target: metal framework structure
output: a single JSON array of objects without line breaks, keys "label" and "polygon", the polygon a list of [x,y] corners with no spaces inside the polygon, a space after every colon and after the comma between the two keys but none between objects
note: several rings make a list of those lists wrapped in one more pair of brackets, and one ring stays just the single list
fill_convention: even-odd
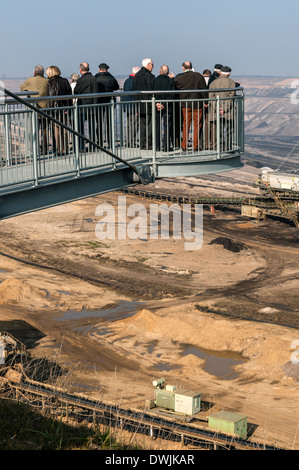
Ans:
[{"label": "metal framework structure", "polygon": [[[25,99],[5,89],[6,99],[0,105],[0,156],[1,160],[0,175],[0,218],[4,218],[141,183],[153,182],[156,178],[186,176],[229,170],[242,166],[240,158],[244,150],[244,96],[242,87],[234,90],[218,90],[222,97],[193,100],[179,100],[175,91],[171,99],[163,100],[163,112],[160,107],[161,99],[160,92],[119,93],[67,96],[54,97],[65,105],[50,108],[52,97],[42,97],[49,107],[40,109],[37,104],[42,98],[33,97]],[[184,126],[184,111],[188,107],[189,128]],[[185,150],[181,145],[183,133],[189,145]],[[200,110],[203,116],[199,126],[195,120]],[[92,100],[93,104],[83,104],[86,99]],[[199,147],[193,148],[194,141],[199,141]],[[228,96],[223,97],[226,91]]]},{"label": "metal framework structure", "polygon": [[208,428],[205,421],[193,424],[185,422],[174,416],[170,417],[162,413],[154,413],[149,410],[137,411],[90,399],[81,394],[71,393],[53,386],[28,380],[17,383],[0,377],[0,397],[22,402],[40,411],[46,415],[54,415],[88,423],[94,426],[101,424],[105,425],[109,428],[113,427],[135,433],[143,434],[155,439],[159,438],[167,440],[181,442],[184,446],[189,444],[203,448],[229,450],[284,450],[265,443],[241,439],[234,435],[225,434]]}]

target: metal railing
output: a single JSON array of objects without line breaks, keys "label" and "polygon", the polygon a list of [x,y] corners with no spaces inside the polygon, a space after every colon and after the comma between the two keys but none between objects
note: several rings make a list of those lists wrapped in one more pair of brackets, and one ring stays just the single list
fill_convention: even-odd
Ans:
[{"label": "metal railing", "polygon": [[[111,94],[101,94],[46,97],[42,98],[47,104],[46,108],[38,109],[37,104],[41,98],[32,98],[19,102],[13,99],[8,99],[0,105],[0,189],[26,182],[35,186],[52,177],[79,177],[85,172],[101,168],[114,170],[124,163],[130,164],[141,159],[152,164],[154,169],[161,158],[173,159],[183,156],[182,165],[187,158],[211,160],[228,158],[230,154],[242,153],[244,149],[244,102],[243,89],[238,87],[232,97],[228,96],[232,90],[219,90],[219,96],[211,98],[179,100],[177,91],[167,91],[168,99],[165,99],[165,92],[119,92]],[[83,104],[86,99],[92,99],[93,104]],[[54,98],[57,106],[49,107]],[[213,90],[214,95],[218,90]]]}]

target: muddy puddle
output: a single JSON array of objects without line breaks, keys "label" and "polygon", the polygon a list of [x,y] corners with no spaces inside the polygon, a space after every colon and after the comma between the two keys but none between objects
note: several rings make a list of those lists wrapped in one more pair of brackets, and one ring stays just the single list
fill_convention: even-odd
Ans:
[{"label": "muddy puddle", "polygon": [[[180,354],[184,357],[190,355],[192,355],[204,360],[205,364],[203,368],[206,372],[222,380],[232,380],[238,378],[239,373],[235,371],[234,367],[245,362],[245,359],[239,354],[227,351],[223,352],[206,350],[189,344],[180,344]],[[181,368],[178,365],[160,362],[155,365],[155,369],[161,372]],[[152,352],[156,344],[153,344],[151,350]]]},{"label": "muddy puddle", "polygon": [[234,367],[245,362],[245,359],[241,355],[231,352],[227,351],[223,352],[206,350],[190,345],[182,345],[182,355],[185,356],[191,354],[205,361],[204,371],[208,373],[215,376],[220,379],[225,380],[231,380],[237,378],[240,374],[234,370]]},{"label": "muddy puddle", "polygon": [[89,318],[93,318],[100,319],[104,321],[115,321],[123,319],[131,316],[137,313],[141,309],[143,308],[143,302],[124,301],[120,301],[117,305],[113,305],[103,309],[95,310],[82,309],[81,311],[70,310],[66,312],[61,316],[56,318],[56,321],[64,321],[83,320]]}]

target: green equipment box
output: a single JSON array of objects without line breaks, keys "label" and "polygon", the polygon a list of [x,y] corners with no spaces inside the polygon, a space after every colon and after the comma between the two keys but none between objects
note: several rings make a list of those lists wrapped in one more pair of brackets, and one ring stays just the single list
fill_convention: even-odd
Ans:
[{"label": "green equipment box", "polygon": [[215,430],[226,434],[235,435],[242,439],[247,439],[247,417],[243,415],[225,411],[221,411],[217,413],[209,416],[208,423],[210,428]]}]

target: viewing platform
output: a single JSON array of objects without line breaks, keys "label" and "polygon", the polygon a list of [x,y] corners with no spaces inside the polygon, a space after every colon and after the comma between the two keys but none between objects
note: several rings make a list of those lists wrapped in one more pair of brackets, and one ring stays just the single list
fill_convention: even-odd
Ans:
[{"label": "viewing platform", "polygon": [[[6,97],[0,105],[0,219],[116,190],[139,183],[146,184],[165,177],[195,176],[210,173],[228,171],[242,166],[241,156],[244,151],[244,95],[242,87],[231,90],[213,90],[218,96],[211,98],[207,89],[207,99],[181,100],[177,98],[178,91],[166,91],[173,97],[166,100],[162,92],[143,92],[43,97],[47,108],[39,108],[36,103],[42,100],[36,97],[26,98],[15,95],[6,90]],[[182,138],[185,131],[183,113],[184,108],[188,108],[190,127],[187,137],[188,146],[182,149]],[[67,100],[67,106],[50,108],[49,104],[54,97],[58,102]],[[195,141],[199,142],[198,148],[192,148]],[[159,103],[163,103],[163,111],[159,111]],[[199,126],[195,119],[201,115]],[[92,104],[83,104],[87,98]]]}]

